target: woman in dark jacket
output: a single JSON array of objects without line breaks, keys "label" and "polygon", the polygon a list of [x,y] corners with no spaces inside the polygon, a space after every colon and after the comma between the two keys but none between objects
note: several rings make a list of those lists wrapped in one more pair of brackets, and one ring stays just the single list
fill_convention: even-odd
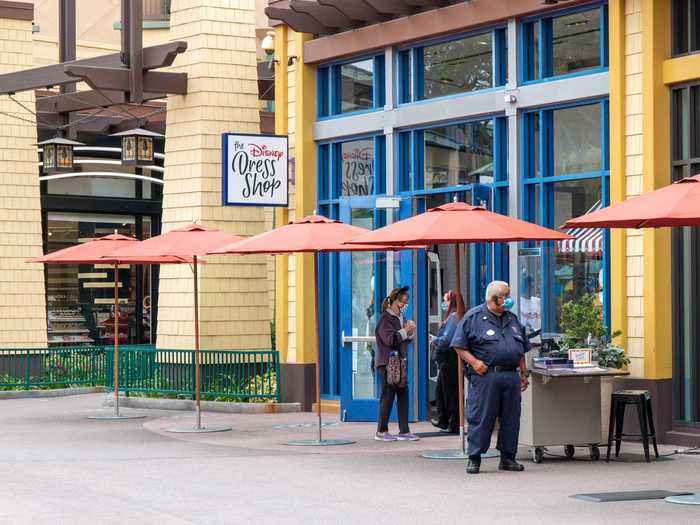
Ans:
[{"label": "woman in dark jacket", "polygon": [[432,338],[431,343],[434,347],[436,360],[439,368],[438,377],[438,383],[436,391],[442,398],[438,400],[438,404],[441,408],[438,425],[443,432],[457,433],[459,428],[459,410],[457,366],[457,356],[450,345],[460,319],[456,316],[459,303],[464,311],[463,299],[450,289],[443,297],[442,309],[445,313],[445,318],[439,329],[437,336]]},{"label": "woman in dark jacket", "polygon": [[[409,301],[408,287],[394,289],[382,303],[382,314],[375,330],[376,344],[376,350],[375,365],[381,377],[381,393],[379,407],[377,431],[374,438],[379,441],[415,441],[419,439],[416,435],[411,433],[408,424],[408,388],[387,384],[387,366],[390,357],[395,351],[405,360],[407,356],[407,349],[416,332],[416,325],[412,320],[405,321],[404,316]],[[397,401],[397,413],[399,425],[399,434],[395,436],[388,432],[388,422],[395,396]]]}]

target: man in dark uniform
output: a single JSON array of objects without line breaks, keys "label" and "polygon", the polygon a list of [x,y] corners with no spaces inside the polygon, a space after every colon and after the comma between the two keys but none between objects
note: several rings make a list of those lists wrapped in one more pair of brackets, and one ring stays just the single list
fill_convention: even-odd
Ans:
[{"label": "man in dark uniform", "polygon": [[493,281],[487,288],[485,303],[468,311],[458,325],[451,345],[468,366],[469,388],[466,411],[468,426],[468,473],[475,474],[480,470],[481,455],[488,450],[496,420],[500,420],[497,447],[501,454],[499,470],[521,471],[525,468],[515,460],[518,446],[521,406],[521,393],[529,384],[525,356],[530,347],[524,328],[510,309],[513,305],[509,285],[502,281]]}]

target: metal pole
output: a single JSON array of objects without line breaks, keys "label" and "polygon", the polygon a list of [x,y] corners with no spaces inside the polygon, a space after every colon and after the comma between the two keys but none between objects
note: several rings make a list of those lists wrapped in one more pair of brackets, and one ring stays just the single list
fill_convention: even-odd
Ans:
[{"label": "metal pole", "polygon": [[322,424],[321,407],[320,384],[320,337],[319,332],[320,328],[319,321],[318,274],[318,252],[314,252],[314,280],[315,302],[315,318],[316,324],[315,328],[316,350],[315,375],[316,401],[318,424],[318,441],[322,442]]},{"label": "metal pole", "polygon": [[114,268],[114,347],[114,393],[115,397],[114,408],[114,416],[119,418],[119,305],[118,286],[119,282],[118,275],[118,263],[114,263]]},{"label": "metal pole", "polygon": [[[462,454],[465,454],[464,423],[464,386],[463,363],[461,357],[458,355],[458,365],[457,369],[458,373],[459,419],[460,446]],[[455,289],[457,296],[457,315],[461,318],[464,314],[463,302],[461,296],[461,273],[460,250],[460,244],[455,244],[456,285]]]},{"label": "metal pole", "polygon": [[195,428],[200,431],[201,427],[201,364],[200,347],[199,322],[198,280],[197,256],[193,256],[193,263],[194,289],[194,323],[195,345],[195,390],[196,412],[196,424]]}]

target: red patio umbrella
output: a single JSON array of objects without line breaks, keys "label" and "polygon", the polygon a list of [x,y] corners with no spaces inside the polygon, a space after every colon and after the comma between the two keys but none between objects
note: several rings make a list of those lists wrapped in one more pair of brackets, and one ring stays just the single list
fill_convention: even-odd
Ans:
[{"label": "red patio umbrella", "polygon": [[[97,264],[104,263],[113,264],[114,268],[114,390],[115,399],[113,416],[90,416],[90,419],[116,419],[139,418],[146,416],[120,415],[119,410],[119,347],[118,326],[119,322],[118,267],[123,261],[117,258],[105,258],[104,256],[124,247],[137,245],[141,242],[134,238],[115,233],[63,249],[52,252],[40,257],[31,259],[27,262],[50,264]],[[155,262],[169,262],[168,258],[162,258]]]},{"label": "red patio umbrella", "polygon": [[588,214],[567,221],[563,228],[635,228],[660,227],[700,226],[700,174],[682,179],[660,189],[621,202]]},{"label": "red patio umbrella", "polygon": [[[368,230],[343,223],[339,221],[314,214],[275,229],[213,251],[216,254],[234,254],[239,255],[266,254],[275,255],[306,252],[314,254],[314,276],[316,331],[316,358],[315,367],[316,389],[316,404],[318,423],[318,440],[297,440],[289,442],[290,445],[341,445],[354,443],[354,441],[341,439],[329,440],[322,439],[322,424],[320,390],[320,352],[318,290],[318,254],[324,252],[369,251],[380,251],[404,249],[404,247],[383,246],[378,244],[368,245],[349,245],[344,243],[368,232]],[[416,248],[414,245],[406,248]]]},{"label": "red patio umbrella", "polygon": [[[239,241],[244,238],[198,224],[191,224],[184,227],[175,229],[161,235],[142,241],[138,245],[128,246],[109,255],[122,261],[137,264],[150,264],[156,262],[183,263],[192,263],[194,294],[195,367],[195,409],[196,415],[194,427],[176,428],[167,429],[171,432],[217,432],[231,430],[225,427],[201,427],[201,359],[199,329],[198,270],[198,263],[200,257],[224,245]],[[167,261],[161,260],[167,257]]]},{"label": "red patio umbrella", "polygon": [[[367,245],[378,244],[398,246],[417,245],[455,244],[456,266],[457,279],[455,289],[457,295],[461,297],[459,244],[464,243],[497,242],[510,242],[532,240],[564,240],[573,238],[569,235],[507,216],[492,212],[481,206],[474,206],[459,202],[453,202],[431,209],[426,212],[367,233],[352,240],[349,245],[360,244]],[[433,459],[461,459],[466,458],[464,439],[464,396],[463,365],[462,360],[458,358],[458,379],[460,432],[461,448],[456,454],[427,454],[423,456]],[[459,300],[457,314],[461,317],[464,313],[463,304]]]}]

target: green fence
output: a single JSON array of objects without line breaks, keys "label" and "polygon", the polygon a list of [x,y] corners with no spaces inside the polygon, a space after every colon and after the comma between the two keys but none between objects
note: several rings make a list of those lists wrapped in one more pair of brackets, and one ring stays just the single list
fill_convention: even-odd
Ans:
[{"label": "green fence", "polygon": [[58,388],[72,385],[93,386],[103,384],[105,372],[105,351],[100,347],[60,347],[52,348],[0,349],[0,389],[4,390],[22,388],[26,389],[47,388]]},{"label": "green fence", "polygon": [[[51,388],[73,385],[102,385],[113,388],[113,346],[100,347],[64,347],[44,349],[0,349],[0,389],[35,388]],[[280,401],[278,352],[272,351],[251,351],[207,350],[202,352],[202,395],[204,399],[223,399],[233,401]],[[127,394],[136,393],[155,396],[194,397],[195,379],[194,351],[157,349],[152,345],[123,345],[119,347],[120,369],[120,390]]]}]

